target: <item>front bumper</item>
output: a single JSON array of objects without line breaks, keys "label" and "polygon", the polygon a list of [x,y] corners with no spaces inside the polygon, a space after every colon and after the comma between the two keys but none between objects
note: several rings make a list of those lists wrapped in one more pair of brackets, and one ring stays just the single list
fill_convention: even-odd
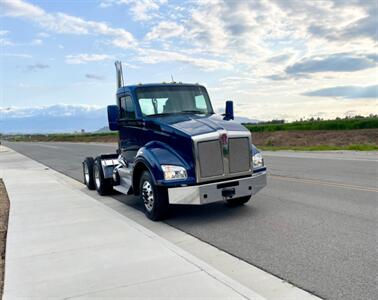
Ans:
[{"label": "front bumper", "polygon": [[266,171],[261,172],[255,173],[250,177],[244,178],[199,185],[180,187],[168,188],[169,204],[180,204],[201,205],[219,201],[229,199],[223,195],[227,194],[232,190],[232,198],[236,198],[253,195],[267,185]]}]

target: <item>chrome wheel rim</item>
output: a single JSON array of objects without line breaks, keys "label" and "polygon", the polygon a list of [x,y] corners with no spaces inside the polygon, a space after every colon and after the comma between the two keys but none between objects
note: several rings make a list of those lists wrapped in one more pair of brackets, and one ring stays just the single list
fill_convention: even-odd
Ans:
[{"label": "chrome wheel rim", "polygon": [[99,170],[97,166],[95,166],[94,171],[95,183],[97,188],[100,188],[101,187],[101,183]]},{"label": "chrome wheel rim", "polygon": [[154,203],[154,196],[152,186],[148,181],[145,181],[142,186],[142,195],[144,203],[145,206],[148,211],[152,211]]},{"label": "chrome wheel rim", "polygon": [[88,183],[89,181],[89,173],[88,166],[85,162],[84,167],[84,174],[85,182]]}]

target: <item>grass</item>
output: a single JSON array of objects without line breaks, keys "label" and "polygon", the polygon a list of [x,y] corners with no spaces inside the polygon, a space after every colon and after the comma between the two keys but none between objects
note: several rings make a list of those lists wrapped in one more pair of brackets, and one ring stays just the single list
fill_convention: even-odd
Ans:
[{"label": "grass", "polygon": [[2,297],[4,280],[5,259],[6,241],[8,224],[9,208],[9,201],[5,186],[2,179],[0,177],[0,298]]},{"label": "grass", "polygon": [[[371,151],[378,150],[378,137],[377,133],[378,125],[378,115],[372,115],[368,117],[359,117],[329,120],[314,120],[314,119],[289,123],[284,123],[282,119],[263,124],[246,124],[245,126],[257,136],[255,140],[258,147],[264,150],[285,150],[308,151],[350,150],[365,151]],[[104,132],[102,133],[42,134],[6,135],[2,136],[4,140],[15,141],[47,142],[111,142],[116,143],[118,140],[118,132]],[[339,130],[344,130],[344,133],[340,133]]]},{"label": "grass", "polygon": [[65,134],[35,134],[27,135],[29,134],[21,135],[14,135],[7,137],[8,140],[13,141],[49,141],[72,142],[94,142],[103,140],[118,139],[118,132],[110,132],[108,133],[94,133],[72,134],[67,133]]},{"label": "grass", "polygon": [[328,145],[306,146],[260,146],[259,148],[263,150],[274,151],[284,150],[305,151],[322,151],[343,150],[368,151],[373,151],[378,150],[378,145],[362,144],[351,144],[353,145],[342,146]]},{"label": "grass", "polygon": [[267,124],[255,124],[257,125],[247,124],[246,127],[252,132],[263,132],[282,131],[305,130],[342,130],[365,129],[378,128],[378,116],[373,116],[371,117],[359,117],[342,119],[326,120],[315,120],[297,121],[290,123],[273,124],[269,123]]}]

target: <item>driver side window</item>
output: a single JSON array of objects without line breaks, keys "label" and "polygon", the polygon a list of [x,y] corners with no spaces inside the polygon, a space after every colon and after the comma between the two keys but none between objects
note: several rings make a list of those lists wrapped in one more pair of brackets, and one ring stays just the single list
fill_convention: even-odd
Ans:
[{"label": "driver side window", "polygon": [[135,114],[134,103],[133,105],[132,98],[129,96],[125,96],[120,98],[120,115],[121,119],[130,120],[134,120],[136,119]]}]

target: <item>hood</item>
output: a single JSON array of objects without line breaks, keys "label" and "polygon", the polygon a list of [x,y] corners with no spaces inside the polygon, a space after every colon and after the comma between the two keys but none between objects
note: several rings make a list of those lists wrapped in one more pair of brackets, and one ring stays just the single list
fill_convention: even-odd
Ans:
[{"label": "hood", "polygon": [[155,119],[157,123],[159,123],[162,125],[167,125],[172,128],[183,132],[191,136],[209,133],[219,130],[234,131],[249,131],[244,126],[234,121],[225,121],[222,116],[213,114],[209,116],[205,116],[186,114],[179,114],[177,115],[169,115],[160,117]]}]

